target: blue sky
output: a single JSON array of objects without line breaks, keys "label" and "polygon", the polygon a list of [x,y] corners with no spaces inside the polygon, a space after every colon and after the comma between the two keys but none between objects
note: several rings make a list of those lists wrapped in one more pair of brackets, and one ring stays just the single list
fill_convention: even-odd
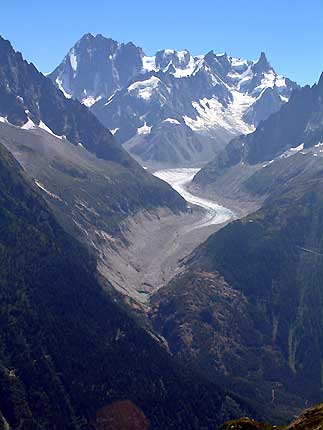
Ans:
[{"label": "blue sky", "polygon": [[162,48],[188,49],[194,54],[201,54],[213,49],[218,53],[226,51],[229,55],[252,59],[257,58],[261,51],[265,51],[268,58],[277,71],[303,84],[315,82],[323,70],[323,0],[317,0],[221,0],[203,0],[187,1],[177,0],[147,1],[59,0],[51,1],[31,0],[27,2],[19,0],[1,1],[0,34],[11,41],[16,49],[22,52],[27,60],[31,61],[43,72],[52,71],[68,50],[86,32],[99,33],[123,42],[132,41],[143,48],[148,55]]}]

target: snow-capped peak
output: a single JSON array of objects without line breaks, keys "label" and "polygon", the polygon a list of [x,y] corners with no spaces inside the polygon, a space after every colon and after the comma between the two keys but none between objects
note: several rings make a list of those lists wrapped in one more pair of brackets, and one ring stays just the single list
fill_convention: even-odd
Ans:
[{"label": "snow-capped peak", "polygon": [[156,65],[159,69],[163,70],[168,68],[169,64],[173,64],[176,69],[178,68],[182,69],[186,68],[190,61],[191,56],[188,50],[177,51],[170,49],[166,49],[157,52],[155,57]]},{"label": "snow-capped peak", "polygon": [[143,55],[142,59],[143,67],[143,72],[161,71],[169,73],[174,75],[174,77],[179,78],[190,76],[194,72],[197,63],[199,59],[195,57],[195,58],[192,57],[188,50],[177,51],[172,49],[165,49],[157,52],[155,56],[149,56]]}]

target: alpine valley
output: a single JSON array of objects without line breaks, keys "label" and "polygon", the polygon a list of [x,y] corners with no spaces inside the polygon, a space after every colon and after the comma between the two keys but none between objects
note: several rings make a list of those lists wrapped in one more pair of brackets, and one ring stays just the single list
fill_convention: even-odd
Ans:
[{"label": "alpine valley", "polygon": [[275,430],[318,430],[323,428],[322,404],[307,408],[323,400],[323,335],[323,74],[316,85],[300,87],[294,82],[276,73],[263,52],[255,62],[212,52],[202,55],[166,49],[148,57],[140,47],[88,33],[75,44],[51,74],[43,75],[4,39],[0,39],[0,430]]}]

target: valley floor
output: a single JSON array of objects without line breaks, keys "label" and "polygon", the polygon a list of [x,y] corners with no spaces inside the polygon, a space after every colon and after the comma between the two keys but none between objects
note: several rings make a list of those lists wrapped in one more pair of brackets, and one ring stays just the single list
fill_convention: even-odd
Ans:
[{"label": "valley floor", "polygon": [[168,169],[155,171],[154,175],[167,182],[188,202],[188,213],[178,215],[165,211],[160,211],[155,214],[141,213],[125,223],[123,227],[124,235],[128,243],[116,243],[114,247],[109,247],[104,251],[105,257],[99,264],[99,268],[102,274],[107,276],[117,289],[133,298],[138,302],[145,304],[152,293],[169,282],[171,278],[182,270],[181,262],[201,243],[206,240],[209,236],[228,222],[236,217],[235,213],[214,201],[195,195],[188,191],[188,186],[199,169],[191,168],[184,168],[180,169]]}]

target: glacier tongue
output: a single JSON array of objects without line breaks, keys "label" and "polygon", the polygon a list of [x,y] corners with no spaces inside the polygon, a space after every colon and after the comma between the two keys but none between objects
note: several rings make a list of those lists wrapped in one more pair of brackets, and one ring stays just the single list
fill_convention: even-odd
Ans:
[{"label": "glacier tongue", "polygon": [[235,217],[234,213],[230,210],[220,205],[214,201],[199,197],[189,192],[187,188],[195,176],[200,170],[200,168],[182,168],[180,169],[167,169],[154,172],[154,176],[158,177],[171,185],[174,190],[175,190],[190,204],[198,206],[205,210],[205,216],[195,225],[191,226],[191,230],[204,227],[215,224],[221,224],[230,220]]}]

